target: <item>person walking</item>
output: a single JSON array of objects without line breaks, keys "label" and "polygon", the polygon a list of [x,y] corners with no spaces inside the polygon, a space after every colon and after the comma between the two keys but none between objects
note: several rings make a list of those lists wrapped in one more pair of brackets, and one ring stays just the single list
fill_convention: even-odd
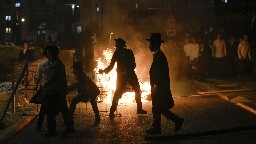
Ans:
[{"label": "person walking", "polygon": [[74,123],[71,115],[69,110],[67,106],[66,96],[67,90],[67,81],[66,77],[65,66],[58,56],[59,52],[59,50],[57,46],[48,46],[47,49],[47,54],[48,64],[45,72],[45,76],[46,78],[43,87],[42,86],[43,102],[41,102],[45,105],[47,118],[47,125],[48,131],[44,136],[48,137],[51,136],[55,136],[57,135],[56,128],[56,121],[55,117],[56,117],[59,111],[63,114],[64,121],[67,126],[67,128],[63,133],[63,134],[67,133],[71,133],[75,131],[73,127]]},{"label": "person walking", "polygon": [[100,116],[99,111],[97,105],[96,99],[97,97],[100,93],[100,91],[96,84],[83,72],[82,62],[75,62],[74,60],[73,65],[73,71],[77,81],[68,88],[68,90],[69,92],[75,90],[73,89],[77,89],[78,93],[78,95],[71,100],[70,109],[70,110],[72,117],[73,117],[76,107],[76,105],[80,102],[86,102],[90,101],[91,104],[94,112],[95,114],[95,120],[94,125],[98,125],[100,122]]},{"label": "person walking", "polygon": [[147,114],[147,111],[143,110],[142,108],[141,95],[141,91],[137,76],[134,70],[136,66],[134,55],[132,51],[132,50],[125,48],[126,46],[126,42],[121,38],[115,39],[116,43],[116,45],[115,43],[116,49],[112,57],[110,65],[106,68],[104,69],[100,69],[99,72],[101,74],[110,72],[113,68],[116,62],[117,62],[117,73],[116,90],[113,98],[112,105],[110,109],[110,113],[109,114],[110,118],[114,118],[114,112],[116,111],[119,99],[121,98],[126,89],[126,87],[127,81],[132,87],[132,88],[135,92],[135,97],[137,105],[137,114]]},{"label": "person walking", "polygon": [[161,134],[161,114],[162,114],[167,118],[171,120],[175,123],[175,128],[174,132],[180,130],[182,125],[183,125],[184,119],[185,118],[181,118],[169,110],[169,109],[173,108],[174,104],[171,91],[170,88],[170,83],[169,70],[168,63],[166,57],[162,51],[160,49],[161,43],[166,42],[162,40],[161,39],[161,34],[159,33],[152,33],[149,39],[146,40],[150,42],[150,43],[149,47],[152,53],[153,52],[154,53],[153,57],[153,61],[151,65],[149,73],[150,73],[151,96],[152,98],[152,106],[153,120],[152,127],[147,130],[146,129],[146,133],[151,134]]}]

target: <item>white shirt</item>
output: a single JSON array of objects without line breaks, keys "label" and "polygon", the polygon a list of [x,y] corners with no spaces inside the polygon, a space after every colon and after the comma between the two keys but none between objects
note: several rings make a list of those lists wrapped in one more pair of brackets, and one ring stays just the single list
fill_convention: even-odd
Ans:
[{"label": "white shirt", "polygon": [[238,57],[240,60],[243,59],[249,58],[250,61],[251,59],[251,58],[250,54],[251,56],[250,51],[250,45],[248,41],[242,40],[244,41],[242,41],[239,43],[237,53],[238,53]]},{"label": "white shirt", "polygon": [[221,39],[216,39],[213,43],[213,47],[215,52],[214,55],[214,57],[219,58],[225,57],[226,55],[226,48],[225,41]]},{"label": "white shirt", "polygon": [[197,43],[189,43],[185,45],[184,46],[183,50],[184,49],[185,56],[189,56],[190,58],[190,60],[194,60],[194,59],[198,58],[199,54],[199,44]]}]

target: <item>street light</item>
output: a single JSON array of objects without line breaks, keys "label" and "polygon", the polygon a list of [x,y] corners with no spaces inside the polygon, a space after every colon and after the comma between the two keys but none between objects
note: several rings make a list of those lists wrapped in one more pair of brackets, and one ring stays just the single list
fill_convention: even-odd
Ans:
[{"label": "street light", "polygon": [[110,34],[110,46],[112,42],[112,37],[113,33],[112,31]]},{"label": "street light", "polygon": [[25,22],[25,18],[23,18],[22,17],[21,22]]}]

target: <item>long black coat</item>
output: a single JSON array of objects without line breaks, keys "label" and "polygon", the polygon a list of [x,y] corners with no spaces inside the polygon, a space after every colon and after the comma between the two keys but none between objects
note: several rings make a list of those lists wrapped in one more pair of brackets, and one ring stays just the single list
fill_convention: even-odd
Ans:
[{"label": "long black coat", "polygon": [[100,93],[100,91],[96,84],[83,72],[79,72],[77,79],[77,82],[71,85],[68,89],[68,91],[74,91],[72,90],[77,89],[79,97],[80,95],[82,99],[85,103],[86,102],[90,99],[96,99],[96,98]]},{"label": "long black coat", "polygon": [[66,104],[66,94],[68,89],[67,84],[66,74],[65,70],[65,66],[62,61],[58,58],[51,63],[49,63],[45,72],[45,82],[42,89],[42,92],[44,96],[44,101],[42,102],[48,105],[53,106],[57,108],[59,108],[64,107],[62,106]]},{"label": "long black coat", "polygon": [[[172,108],[174,106],[174,102],[172,96],[170,88],[170,84],[169,69],[167,60],[164,54],[160,49],[159,51],[154,54],[154,56],[152,64],[150,70],[150,79],[151,89],[152,103],[153,107],[157,107],[161,108],[168,109]],[[158,88],[156,89],[154,89],[155,84]]]}]

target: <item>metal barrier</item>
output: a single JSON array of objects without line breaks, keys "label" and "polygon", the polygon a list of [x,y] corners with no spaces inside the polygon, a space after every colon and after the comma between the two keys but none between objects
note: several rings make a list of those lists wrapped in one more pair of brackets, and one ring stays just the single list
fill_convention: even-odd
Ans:
[{"label": "metal barrier", "polygon": [[[16,106],[22,104],[20,103],[24,103],[23,98],[27,98],[28,94],[28,90],[32,90],[34,93],[34,82],[35,74],[42,59],[39,59],[39,60],[31,62],[26,61],[17,63],[14,64],[13,72],[12,77],[12,91],[5,105],[2,110],[0,120],[0,122],[2,122],[11,104],[12,104],[12,113],[15,114],[16,109],[15,111]],[[19,90],[20,91],[22,91],[23,95],[19,95],[18,92],[18,89],[20,85],[24,85],[24,89]]]}]

